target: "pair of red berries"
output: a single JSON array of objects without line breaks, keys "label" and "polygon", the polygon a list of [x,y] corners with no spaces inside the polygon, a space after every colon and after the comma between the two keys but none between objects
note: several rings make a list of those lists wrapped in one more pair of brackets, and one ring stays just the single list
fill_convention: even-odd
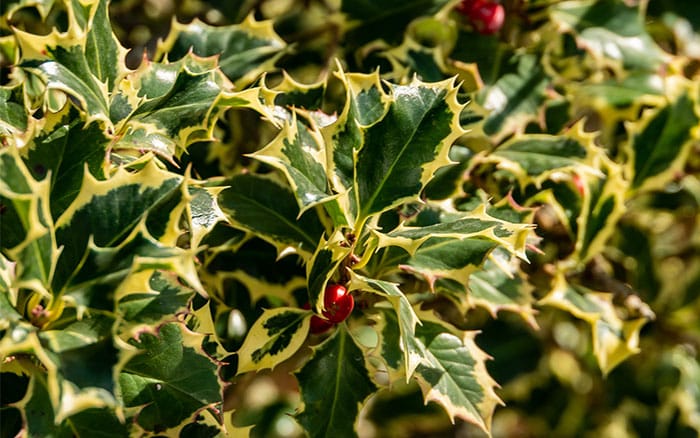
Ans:
[{"label": "pair of red berries", "polygon": [[501,28],[503,24],[505,16],[505,11],[502,5],[488,0],[462,0],[460,4],[456,8],[458,12],[469,19],[476,30],[481,34],[488,35],[497,33]]},{"label": "pair of red berries", "polygon": [[[312,316],[310,322],[310,331],[314,334],[318,334],[326,331],[335,325],[345,320],[350,314],[354,307],[354,299],[352,295],[347,293],[347,289],[343,286],[338,284],[331,284],[326,287],[324,294],[324,310],[322,313],[322,317],[315,315]],[[308,302],[304,307],[309,308]]]}]

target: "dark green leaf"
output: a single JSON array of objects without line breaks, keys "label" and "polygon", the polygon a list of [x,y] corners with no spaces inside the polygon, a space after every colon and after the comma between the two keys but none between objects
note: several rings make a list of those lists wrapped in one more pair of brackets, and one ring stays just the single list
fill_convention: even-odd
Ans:
[{"label": "dark green leaf", "polygon": [[299,217],[299,209],[293,194],[288,190],[269,179],[254,175],[241,175],[235,177],[228,182],[229,188],[225,190],[219,195],[218,202],[223,212],[228,214],[234,225],[254,233],[275,246],[280,250],[288,246],[292,246],[303,254],[310,254],[314,251],[323,232],[323,227],[314,211],[310,211]]},{"label": "dark green leaf", "polygon": [[380,213],[407,200],[416,198],[436,169],[449,163],[447,156],[448,148],[459,133],[456,124],[460,110],[454,97],[454,89],[450,83],[428,84],[415,82],[407,86],[392,85],[391,103],[385,116],[374,124],[364,130],[363,143],[354,147],[357,151],[355,180],[359,207],[358,219],[360,223],[371,215]]},{"label": "dark green leaf", "polygon": [[342,324],[331,337],[315,349],[313,358],[296,374],[300,387],[305,409],[296,417],[312,438],[335,436],[356,436],[355,425],[360,405],[364,403],[365,399],[377,389],[370,379],[364,361],[363,353]]},{"label": "dark green leaf", "polygon": [[[690,146],[688,142],[693,137],[692,130],[697,128],[700,119],[696,113],[695,104],[687,94],[683,94],[679,99],[655,113],[642,130],[634,135],[631,144],[634,160],[634,177],[632,183],[632,188],[638,188],[643,186],[652,178],[658,177],[673,170],[674,166]],[[664,179],[669,180],[675,175],[669,175]]]},{"label": "dark green leaf", "polygon": [[485,89],[484,93],[480,95],[480,100],[485,108],[490,112],[483,126],[484,132],[488,135],[500,133],[508,133],[518,130],[522,130],[527,122],[537,117],[541,105],[545,98],[544,93],[549,81],[536,57],[528,54],[516,57],[512,62],[517,62],[517,71],[513,73],[508,73],[502,76],[491,86]]},{"label": "dark green leaf", "polygon": [[200,351],[192,346],[198,343],[196,337],[179,324],[174,323],[161,326],[157,336],[149,333],[143,333],[138,340],[129,342],[139,350],[138,354],[126,364],[119,377],[119,382],[125,407],[142,407],[136,422],[147,431],[161,431],[178,425],[198,410],[220,402],[222,397],[222,387],[217,375],[217,366]]},{"label": "dark green leaf", "polygon": [[275,33],[271,23],[266,21],[258,22],[250,16],[243,23],[229,26],[210,26],[198,20],[186,25],[175,23],[170,35],[161,50],[167,51],[169,59],[175,60],[184,56],[191,50],[199,56],[209,56],[218,55],[220,68],[228,78],[235,82],[243,79],[240,85],[244,86],[261,73],[270,70],[274,64],[275,59],[281,55],[287,44]]}]

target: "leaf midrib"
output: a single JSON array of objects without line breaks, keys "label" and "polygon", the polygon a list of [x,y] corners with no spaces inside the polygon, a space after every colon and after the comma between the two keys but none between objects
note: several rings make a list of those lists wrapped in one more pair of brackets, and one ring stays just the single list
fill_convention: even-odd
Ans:
[{"label": "leaf midrib", "polygon": [[331,414],[328,419],[330,419],[327,431],[331,429],[331,424],[335,418],[335,413],[338,407],[339,393],[340,392],[341,376],[343,361],[345,346],[345,333],[339,330],[340,341],[339,339],[338,354],[338,359],[336,363],[335,383],[334,388],[333,400],[331,408]]},{"label": "leaf midrib", "polygon": [[[371,214],[368,211],[373,204],[382,188],[385,186],[386,182],[393,173],[399,159],[403,157],[409,145],[412,141],[418,131],[418,127],[421,126],[427,115],[434,107],[435,101],[438,99],[433,99],[433,101],[427,109],[422,114],[418,122],[414,124],[416,128],[412,131],[410,136],[403,145],[400,152],[393,161],[387,172],[384,173],[384,175],[379,184],[366,204],[362,208],[358,222],[362,224],[366,218]],[[422,95],[418,94],[422,103],[424,100]],[[359,187],[357,187],[358,199],[359,197]],[[355,185],[358,186],[357,181],[355,181]],[[355,179],[358,177],[355,174]]]},{"label": "leaf midrib", "polygon": [[[292,229],[296,231],[300,236],[304,238],[311,248],[315,248],[315,243],[312,237],[304,232],[301,228],[297,227],[295,223],[291,222],[285,217],[280,214],[278,210],[273,209],[268,206],[261,203],[253,198],[237,194],[240,197],[259,208],[258,211],[262,213],[263,212],[278,218],[283,223],[288,225]],[[246,228],[252,228],[238,221],[238,223]],[[236,218],[235,212],[238,211],[234,208],[234,218]],[[254,232],[260,232],[257,230],[253,229]],[[284,238],[286,236],[275,236]]]}]

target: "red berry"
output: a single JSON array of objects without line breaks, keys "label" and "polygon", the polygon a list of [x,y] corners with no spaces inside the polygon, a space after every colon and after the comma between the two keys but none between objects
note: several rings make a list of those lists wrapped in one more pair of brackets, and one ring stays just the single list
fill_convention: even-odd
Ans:
[{"label": "red berry", "polygon": [[478,32],[485,35],[497,33],[501,28],[503,24],[505,16],[505,11],[502,5],[484,0],[476,0],[468,13],[473,25]]},{"label": "red berry", "polygon": [[324,295],[324,305],[325,309],[322,313],[325,318],[334,323],[339,323],[345,320],[351,313],[354,307],[354,299],[352,295],[347,293],[347,290],[344,286],[336,284],[331,284],[326,287]]},{"label": "red berry", "polygon": [[313,334],[319,334],[324,332],[334,326],[334,323],[331,322],[316,315],[312,315],[310,322],[310,332]]}]

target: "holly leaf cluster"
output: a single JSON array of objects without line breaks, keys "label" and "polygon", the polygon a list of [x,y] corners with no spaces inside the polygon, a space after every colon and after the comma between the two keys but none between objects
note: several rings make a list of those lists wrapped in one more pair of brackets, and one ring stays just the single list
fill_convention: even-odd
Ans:
[{"label": "holly leaf cluster", "polygon": [[[149,3],[96,0],[20,0],[0,8],[0,369],[2,434],[37,436],[270,436],[281,431],[312,436],[400,435],[465,430],[474,435],[513,434],[521,427],[534,435],[572,436],[653,430],[676,437],[698,432],[698,333],[692,322],[698,303],[698,257],[700,74],[693,9],[670,2],[496,0],[241,2],[162,2],[170,7],[156,12]],[[593,413],[576,423],[577,412]]]}]

